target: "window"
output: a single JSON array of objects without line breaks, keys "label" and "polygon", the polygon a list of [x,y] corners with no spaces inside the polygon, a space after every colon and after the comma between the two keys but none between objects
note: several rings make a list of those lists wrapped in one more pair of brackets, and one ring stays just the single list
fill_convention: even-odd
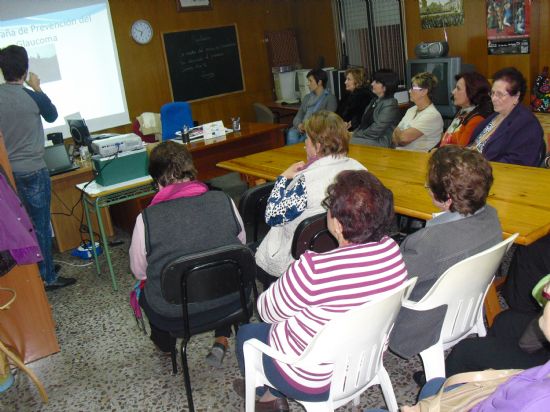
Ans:
[{"label": "window", "polygon": [[339,65],[344,68],[356,66],[364,67],[369,78],[377,70],[383,68],[393,69],[399,76],[400,80],[404,85],[405,79],[405,46],[402,22],[402,6],[400,0],[333,0],[333,12],[338,39],[337,44],[339,51]]}]

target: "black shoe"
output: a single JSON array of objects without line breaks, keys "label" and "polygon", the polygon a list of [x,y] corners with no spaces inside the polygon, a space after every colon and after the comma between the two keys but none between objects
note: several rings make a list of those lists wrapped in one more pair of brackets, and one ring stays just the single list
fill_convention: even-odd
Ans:
[{"label": "black shoe", "polygon": [[76,283],[76,279],[74,278],[67,278],[59,276],[58,276],[57,280],[54,282],[45,286],[46,291],[49,291],[62,288],[68,286],[72,285]]},{"label": "black shoe", "polygon": [[423,371],[418,371],[413,373],[413,379],[416,384],[420,387],[424,386],[426,383],[426,379],[425,372]]},{"label": "black shoe", "polygon": [[285,412],[289,411],[289,406],[288,402],[286,398],[277,398],[273,400],[268,402],[260,402],[258,399],[255,403],[255,412]]}]

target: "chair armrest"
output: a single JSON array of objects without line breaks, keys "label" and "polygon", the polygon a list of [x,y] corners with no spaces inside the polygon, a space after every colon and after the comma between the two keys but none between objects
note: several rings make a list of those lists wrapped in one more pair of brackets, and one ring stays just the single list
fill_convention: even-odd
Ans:
[{"label": "chair armrest", "polygon": [[291,365],[297,362],[299,358],[295,356],[290,356],[282,353],[276,350],[262,342],[257,339],[250,339],[244,342],[244,347],[250,347],[257,351],[265,354],[271,358],[283,363]]}]

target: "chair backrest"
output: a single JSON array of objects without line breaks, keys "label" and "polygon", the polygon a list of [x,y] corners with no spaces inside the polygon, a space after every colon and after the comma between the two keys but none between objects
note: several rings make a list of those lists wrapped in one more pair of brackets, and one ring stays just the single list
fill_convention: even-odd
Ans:
[{"label": "chair backrest", "polygon": [[257,242],[261,236],[265,235],[270,228],[265,222],[265,213],[267,202],[274,185],[273,181],[250,188],[241,196],[239,203],[239,212],[242,218],[246,233],[247,239],[249,241]]},{"label": "chair backrest", "polygon": [[[204,252],[187,255],[176,259],[165,266],[162,271],[160,280],[162,294],[165,300],[169,303],[182,305],[183,319],[189,324],[187,304],[209,301],[213,301],[239,292],[242,309],[246,308],[256,275],[256,266],[252,252],[246,246],[239,244],[217,247]],[[246,313],[248,320],[250,314]]]},{"label": "chair backrest", "polygon": [[181,130],[185,124],[190,128],[193,127],[192,113],[189,103],[185,102],[172,102],[163,105],[160,110],[162,129],[162,136],[163,140],[174,138],[177,131],[181,131]]},{"label": "chair backrest", "polygon": [[253,103],[253,107],[255,112],[256,120],[256,122],[261,123],[276,123],[276,117],[274,113],[265,105],[261,103]]},{"label": "chair backrest", "polygon": [[447,305],[447,310],[441,334],[443,344],[453,342],[462,337],[472,329],[481,313],[485,296],[504,255],[519,234],[516,233],[494,246],[459,262],[448,269],[437,281],[422,299],[415,306],[418,310],[433,308],[442,305]]},{"label": "chair backrest", "polygon": [[402,303],[408,296],[416,281],[416,277],[408,280],[397,288],[379,295],[371,301],[342,314],[328,322],[315,337],[303,353],[298,362],[294,363],[294,367],[317,365],[321,363],[334,363],[334,369],[331,385],[330,396],[333,401],[348,398],[361,391],[377,374],[382,365],[383,354],[387,348],[388,338]]},{"label": "chair backrest", "polygon": [[326,219],[327,213],[325,212],[320,214],[309,217],[300,222],[294,233],[291,249],[291,253],[294,259],[298,259],[306,250],[311,250],[320,253],[332,250],[338,247],[338,242],[329,232]]}]

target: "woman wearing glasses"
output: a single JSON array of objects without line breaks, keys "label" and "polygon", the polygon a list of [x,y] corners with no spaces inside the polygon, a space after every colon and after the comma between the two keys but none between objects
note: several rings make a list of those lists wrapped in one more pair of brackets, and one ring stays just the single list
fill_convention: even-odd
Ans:
[{"label": "woman wearing glasses", "polygon": [[546,149],[543,138],[543,130],[537,119],[526,106],[521,103],[526,91],[526,81],[522,74],[514,66],[500,70],[493,75],[494,82],[490,93],[495,112],[479,125],[474,131],[468,147],[482,153],[488,160],[500,162],[530,166],[540,166]]},{"label": "woman wearing glasses", "polygon": [[410,99],[415,105],[408,110],[403,118],[394,131],[392,137],[393,144],[397,149],[427,152],[433,148],[439,143],[443,129],[443,121],[441,116],[431,101],[433,91],[435,90],[438,80],[433,74],[427,72],[423,72],[416,75],[412,78],[412,85],[410,89]]},{"label": "woman wearing glasses", "polygon": [[491,86],[485,77],[479,73],[475,72],[466,72],[457,75],[455,78],[457,81],[452,93],[454,104],[459,108],[458,112],[444,134],[441,141],[440,146],[451,144],[456,144],[460,146],[466,146],[469,142],[476,127],[486,118],[494,112],[490,94]]}]

